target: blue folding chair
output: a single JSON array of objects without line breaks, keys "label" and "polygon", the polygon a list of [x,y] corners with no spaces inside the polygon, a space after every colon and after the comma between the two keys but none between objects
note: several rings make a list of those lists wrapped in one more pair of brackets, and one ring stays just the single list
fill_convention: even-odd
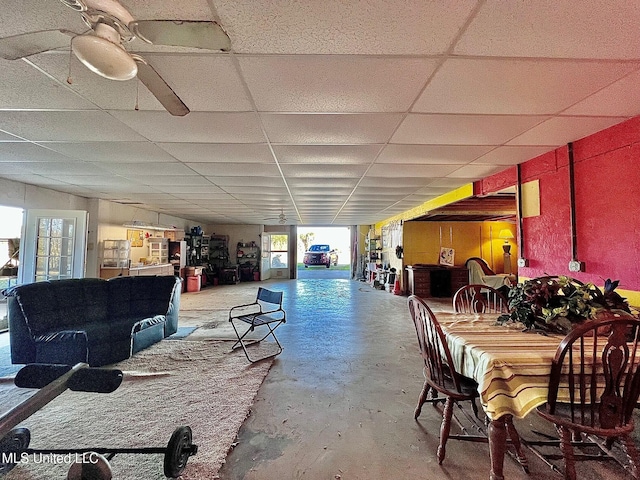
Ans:
[{"label": "blue folding chair", "polygon": [[[232,325],[238,339],[232,347],[232,350],[242,348],[249,362],[253,363],[268,358],[274,357],[282,352],[283,349],[275,334],[275,329],[282,324],[286,322],[286,313],[282,307],[283,292],[276,292],[260,287],[258,291],[256,299],[253,303],[242,305],[232,307],[229,313],[229,321]],[[252,344],[261,342],[269,336],[272,336],[278,348],[277,352],[257,358],[252,358],[249,354],[247,347]],[[258,340],[244,339],[247,335],[255,331],[259,327],[265,327],[269,330],[263,337]],[[238,328],[241,324],[237,322],[242,322],[249,325],[249,328],[241,334]]]}]

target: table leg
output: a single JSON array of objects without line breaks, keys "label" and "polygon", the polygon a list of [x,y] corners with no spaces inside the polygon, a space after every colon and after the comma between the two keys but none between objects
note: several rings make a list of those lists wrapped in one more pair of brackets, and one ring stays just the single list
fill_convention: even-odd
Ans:
[{"label": "table leg", "polygon": [[489,449],[490,453],[491,465],[490,480],[504,480],[503,471],[504,456],[506,451],[506,446],[507,432],[505,423],[505,419],[502,417],[495,420],[491,420],[488,429]]}]

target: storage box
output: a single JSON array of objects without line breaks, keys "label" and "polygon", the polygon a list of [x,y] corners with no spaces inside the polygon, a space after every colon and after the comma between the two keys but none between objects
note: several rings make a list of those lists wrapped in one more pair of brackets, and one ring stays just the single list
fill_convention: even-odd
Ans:
[{"label": "storage box", "polygon": [[168,238],[171,241],[179,241],[184,240],[185,235],[185,231],[183,230],[166,230],[168,231],[164,231],[164,238]]}]

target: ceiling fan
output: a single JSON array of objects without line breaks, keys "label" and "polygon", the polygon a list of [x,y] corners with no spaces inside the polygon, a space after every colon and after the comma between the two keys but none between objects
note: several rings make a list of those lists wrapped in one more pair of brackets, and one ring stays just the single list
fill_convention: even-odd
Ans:
[{"label": "ceiling fan", "polygon": [[263,219],[266,220],[278,220],[279,225],[284,225],[288,223],[290,223],[287,218],[285,214],[283,209],[281,209],[281,213],[276,217],[268,217]]},{"label": "ceiling fan", "polygon": [[60,0],[64,5],[81,14],[83,21],[92,31],[79,35],[68,30],[59,29],[29,32],[0,39],[0,57],[10,60],[14,60],[68,46],[71,37],[71,49],[78,59],[93,72],[107,79],[123,81],[137,77],[159,101],[171,115],[183,116],[189,113],[189,109],[149,63],[140,56],[129,52],[124,48],[124,44],[138,38],[150,44],[189,47],[211,50],[229,51],[230,39],[222,27],[214,21],[168,20],[136,20],[125,7],[116,0]]}]

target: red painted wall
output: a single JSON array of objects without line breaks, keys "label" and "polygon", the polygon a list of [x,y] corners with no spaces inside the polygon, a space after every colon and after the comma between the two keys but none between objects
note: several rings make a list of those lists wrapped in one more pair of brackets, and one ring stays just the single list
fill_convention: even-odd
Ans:
[{"label": "red painted wall", "polygon": [[[577,259],[585,263],[585,272],[571,273],[567,267],[572,255],[570,212],[570,191],[567,147],[563,147],[521,164],[522,183],[538,179],[540,188],[540,216],[525,218],[522,223],[524,235],[523,254],[529,261],[529,267],[518,269],[518,275],[531,278],[546,274],[571,276],[601,286],[606,278],[619,279],[621,289],[640,291],[640,116],[575,142],[574,143],[574,170]],[[487,194],[516,183],[516,173],[514,168],[476,183],[473,190]]]}]

